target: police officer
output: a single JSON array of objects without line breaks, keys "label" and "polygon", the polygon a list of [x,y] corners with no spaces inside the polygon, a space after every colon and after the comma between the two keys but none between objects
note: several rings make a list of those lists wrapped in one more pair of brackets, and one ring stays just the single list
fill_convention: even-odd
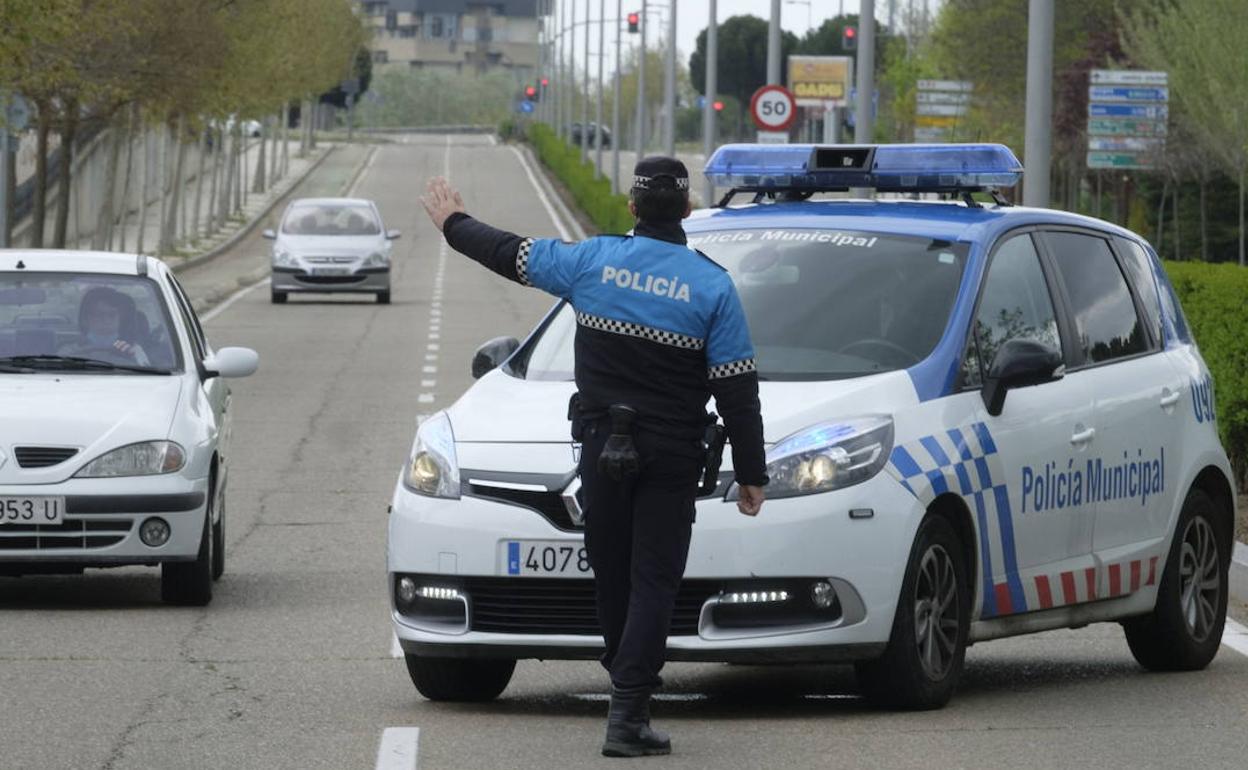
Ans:
[{"label": "police officer", "polygon": [[688,171],[679,160],[651,156],[636,164],[628,208],[637,220],[633,237],[599,236],[573,245],[552,239],[527,238],[490,227],[466,214],[461,197],[441,177],[431,180],[422,204],[451,247],[505,277],[567,299],[576,310],[575,375],[578,393],[570,409],[574,438],[583,442],[580,467],[585,506],[585,542],[595,579],[598,615],[606,646],[601,662],[610,674],[612,689],[604,756],[634,756],[671,753],[669,736],[650,727],[649,697],[660,681],[671,615],[686,563],[698,485],[704,466],[708,398],[714,396],[731,444],[741,513],[752,516],[759,512],[767,479],[754,355],[740,301],[727,271],[688,246],[680,221],[690,214]]}]

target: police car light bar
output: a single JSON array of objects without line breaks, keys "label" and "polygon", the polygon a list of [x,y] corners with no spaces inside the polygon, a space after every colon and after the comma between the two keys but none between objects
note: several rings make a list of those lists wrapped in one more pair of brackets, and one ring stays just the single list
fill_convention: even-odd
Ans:
[{"label": "police car light bar", "polygon": [[1010,148],[1000,144],[784,145],[729,144],[719,148],[707,162],[703,172],[713,184],[741,191],[776,192],[783,191],[806,192],[841,191],[856,187],[871,188],[884,192],[975,192],[1015,186],[1024,170]]}]

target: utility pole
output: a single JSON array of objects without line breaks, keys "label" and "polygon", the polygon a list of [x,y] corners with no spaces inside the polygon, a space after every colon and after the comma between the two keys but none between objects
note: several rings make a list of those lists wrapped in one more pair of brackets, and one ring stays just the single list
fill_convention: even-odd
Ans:
[{"label": "utility pole", "polygon": [[771,0],[770,15],[768,33],[767,60],[767,84],[781,84],[781,0]]},{"label": "utility pole", "polygon": [[[605,44],[604,40],[606,19],[605,14],[606,0],[600,0],[599,5],[598,68],[597,75],[598,79],[597,100],[595,114],[595,143],[596,157],[594,167],[594,176],[596,180],[602,173],[602,146],[604,133],[603,128],[604,74]],[[617,27],[619,21],[617,17]]]},{"label": "utility pole", "polygon": [[[577,94],[575,65],[576,61],[576,0],[569,0],[571,19],[569,29],[570,46],[569,67],[569,82],[571,86],[568,117],[569,121],[573,120],[576,116],[576,98]],[[584,131],[582,126],[582,136]]]},{"label": "utility pole", "polygon": [[638,79],[638,88],[636,114],[637,124],[636,159],[639,163],[644,156],[646,141],[646,110],[645,106],[646,80],[646,41],[647,19],[647,0],[642,0],[642,9],[640,15],[640,49]]},{"label": "utility pole", "polygon": [[586,0],[584,48],[584,78],[581,117],[581,161],[583,165],[588,160],[589,127],[590,75],[590,34],[591,30],[590,15],[590,0]]},{"label": "utility pole", "polygon": [[619,148],[620,140],[619,126],[621,65],[621,40],[623,21],[622,0],[617,0],[616,36],[615,41],[615,63],[613,79],[612,136],[612,161],[613,165],[612,182],[613,193],[619,194],[620,190],[619,178],[620,174]]},{"label": "utility pole", "polygon": [[670,0],[670,14],[666,58],[665,89],[665,102],[664,107],[666,115],[664,141],[665,153],[671,157],[675,156],[676,54],[677,0]]},{"label": "utility pole", "polygon": [[555,127],[557,136],[562,139],[565,135],[565,122],[564,115],[565,107],[563,90],[565,86],[565,68],[564,57],[566,50],[564,38],[567,0],[557,0],[559,4],[559,31],[556,41],[557,46],[556,57],[556,86],[554,90],[556,102],[555,117]]},{"label": "utility pole", "polygon": [[860,144],[871,143],[873,134],[874,51],[875,39],[874,0],[860,0],[858,47],[856,67],[857,91],[855,105],[855,141]]},{"label": "utility pole", "polygon": [[[708,0],[709,14],[707,31],[705,85],[704,90],[705,101],[703,111],[703,150],[704,162],[709,160],[715,146],[715,139],[717,115],[714,109],[717,89],[717,0]],[[703,206],[708,207],[713,206],[715,192],[714,183],[708,178],[704,178]]]},{"label": "utility pole", "polygon": [[1024,182],[1023,202],[1025,206],[1046,207],[1050,204],[1050,181],[1052,110],[1052,69],[1054,14],[1054,0],[1030,0],[1028,38],[1024,161],[1027,172]]}]

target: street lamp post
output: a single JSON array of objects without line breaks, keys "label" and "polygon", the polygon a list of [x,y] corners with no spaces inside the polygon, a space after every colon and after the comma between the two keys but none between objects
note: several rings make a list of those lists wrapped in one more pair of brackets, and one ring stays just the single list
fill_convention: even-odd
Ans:
[{"label": "street lamp post", "polygon": [[617,9],[616,28],[612,118],[612,157],[613,169],[612,180],[613,190],[617,195],[620,191],[620,185],[619,181],[620,171],[619,152],[620,134],[619,127],[621,50],[621,29],[623,23],[622,0],[617,0]]},{"label": "street lamp post", "polygon": [[[709,14],[707,31],[705,85],[704,92],[705,101],[703,111],[703,150],[704,162],[708,160],[714,148],[717,116],[714,107],[717,90],[717,0],[708,0]],[[704,181],[704,208],[713,205],[715,190],[713,182],[707,177]]]},{"label": "street lamp post", "polygon": [[768,34],[767,55],[767,84],[781,84],[781,28],[780,24],[781,10],[781,0],[771,0]]},{"label": "street lamp post", "polygon": [[665,153],[673,158],[675,154],[675,134],[676,48],[677,0],[671,0],[666,57],[665,87],[664,94],[665,126],[664,141]]},{"label": "street lamp post", "polygon": [[636,113],[637,128],[636,145],[636,159],[639,163],[644,155],[646,140],[645,78],[646,68],[646,58],[647,0],[642,0],[642,10],[640,16],[640,28],[638,86]]},{"label": "street lamp post", "polygon": [[1028,173],[1024,181],[1023,200],[1025,206],[1046,207],[1050,204],[1049,180],[1051,157],[1052,92],[1054,9],[1053,0],[1030,0],[1027,63],[1024,159]]},{"label": "street lamp post", "polygon": [[596,180],[602,173],[603,106],[604,88],[603,83],[605,50],[604,45],[605,25],[606,21],[605,12],[605,0],[600,0],[599,4],[598,69],[597,75],[598,79],[597,98],[595,113],[595,143],[596,157],[594,167],[594,176]]}]

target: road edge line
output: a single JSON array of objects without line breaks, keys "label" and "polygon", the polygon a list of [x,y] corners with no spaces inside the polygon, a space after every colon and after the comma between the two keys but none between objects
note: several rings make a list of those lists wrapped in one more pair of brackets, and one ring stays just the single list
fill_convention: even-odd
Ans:
[{"label": "road edge line", "polygon": [[383,729],[375,766],[376,770],[416,770],[418,765],[420,728],[416,727],[388,727]]},{"label": "road edge line", "polygon": [[[573,217],[568,212],[566,224],[560,214],[555,208],[543,187],[538,181],[534,171],[524,153],[514,145],[509,145],[509,149],[515,154],[547,212],[563,240],[568,241],[573,240],[573,235],[577,235],[577,240],[585,239],[585,234]],[[557,201],[558,195],[551,191]],[[563,206],[560,199],[558,205]]]}]

